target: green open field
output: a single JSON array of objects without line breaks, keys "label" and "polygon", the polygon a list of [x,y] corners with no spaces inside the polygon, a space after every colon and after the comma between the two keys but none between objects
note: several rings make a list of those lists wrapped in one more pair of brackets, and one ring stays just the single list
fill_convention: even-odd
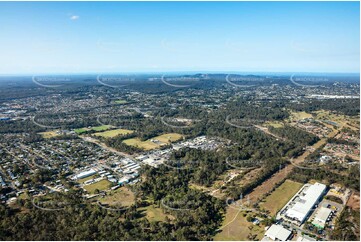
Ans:
[{"label": "green open field", "polygon": [[[175,133],[167,133],[169,134],[165,134],[158,136],[154,137],[145,141],[141,141],[139,138],[135,138],[127,139],[123,141],[126,144],[130,146],[134,146],[145,150],[150,150],[158,148],[163,145],[166,144],[170,144],[168,143],[174,142],[183,138],[183,136],[179,134]],[[155,142],[152,141],[159,141],[159,143]]]},{"label": "green open field", "polygon": [[105,131],[113,127],[114,126],[108,125],[100,125],[102,126],[98,126],[89,128],[86,127],[73,130],[78,134],[81,134],[87,132],[91,130],[100,132],[101,131]]},{"label": "green open field", "polygon": [[110,138],[120,135],[124,135],[133,133],[135,131],[124,129],[114,129],[116,130],[112,130],[100,132],[95,133],[94,135],[99,136],[106,138]]},{"label": "green open field", "polygon": [[111,183],[107,180],[101,180],[101,181],[88,185],[84,186],[84,189],[89,192],[87,193],[94,194],[95,190],[98,189],[100,191],[106,190],[110,188]]},{"label": "green open field", "polygon": [[89,128],[81,128],[73,130],[78,134],[81,134],[86,132],[90,130]]},{"label": "green open field", "polygon": [[122,100],[115,100],[114,103],[117,104],[126,104],[127,102],[128,101],[124,100],[120,99]]},{"label": "green open field", "polygon": [[270,212],[272,216],[276,215],[279,210],[291,199],[302,186],[303,184],[289,180],[287,180],[282,184],[279,187],[264,199],[266,200],[262,203],[260,203],[260,207],[269,211],[271,211]]},{"label": "green open field", "polygon": [[130,206],[134,204],[135,202],[135,197],[132,191],[125,187],[122,187],[118,189],[110,192],[107,192],[107,195],[103,198],[99,198],[98,201],[99,201],[103,204],[107,204],[109,205],[121,203],[122,206]]},{"label": "green open field", "polygon": [[183,138],[183,135],[176,133],[166,133],[168,134],[164,134],[153,138],[151,139],[158,140],[163,143],[168,143],[177,141]]}]

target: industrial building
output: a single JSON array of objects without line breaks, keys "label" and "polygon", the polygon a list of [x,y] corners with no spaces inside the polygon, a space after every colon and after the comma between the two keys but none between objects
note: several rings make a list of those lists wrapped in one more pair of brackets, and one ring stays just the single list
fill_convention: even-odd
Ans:
[{"label": "industrial building", "polygon": [[285,217],[293,222],[300,224],[302,224],[310,214],[315,205],[318,203],[323,196],[326,190],[326,185],[320,183],[316,183],[312,185],[307,184],[300,190],[288,204],[288,208],[285,213]]},{"label": "industrial building", "polygon": [[80,179],[91,176],[97,173],[96,172],[94,169],[91,169],[80,173],[75,176],[75,179]]},{"label": "industrial building", "polygon": [[323,229],[324,228],[326,223],[328,219],[332,213],[332,210],[328,208],[322,207],[321,207],[317,212],[314,219],[313,218],[312,224],[319,228]]},{"label": "industrial building", "polygon": [[274,241],[285,241],[290,239],[292,232],[286,229],[282,226],[280,225],[274,224],[266,231],[265,236],[265,238],[261,240],[268,240],[270,239]]}]

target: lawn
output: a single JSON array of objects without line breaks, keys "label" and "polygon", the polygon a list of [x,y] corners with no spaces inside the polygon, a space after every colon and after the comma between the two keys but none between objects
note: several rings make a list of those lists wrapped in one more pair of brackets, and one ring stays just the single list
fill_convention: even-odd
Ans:
[{"label": "lawn", "polygon": [[[250,235],[257,235],[255,240],[259,240],[263,238],[265,232],[263,225],[253,225],[253,223],[247,221],[247,216],[242,216],[247,212],[242,212],[238,213],[238,210],[228,207],[226,214],[225,213],[225,218],[221,227],[221,231],[215,235],[214,240],[217,241],[247,241],[251,240],[247,237]],[[248,214],[250,215],[253,213],[249,212]]]},{"label": "lawn", "polygon": [[84,186],[84,188],[88,193],[93,194],[94,194],[96,189],[98,189],[100,191],[106,190],[110,188],[111,184],[108,180],[101,180],[101,181],[88,185]]},{"label": "lawn", "polygon": [[269,211],[271,211],[270,212],[272,216],[276,215],[279,210],[291,199],[302,186],[303,184],[289,180],[286,180],[286,181],[269,195],[265,198],[265,202],[260,204],[260,207]]},{"label": "lawn", "polygon": [[94,135],[99,136],[106,138],[110,138],[120,135],[125,135],[133,133],[135,131],[124,129],[114,129],[116,130],[112,130],[100,132],[95,133]]},{"label": "lawn", "polygon": [[130,206],[134,204],[135,202],[135,197],[132,191],[125,187],[122,187],[118,189],[110,192],[107,192],[107,195],[103,198],[99,198],[99,201],[103,204],[107,204],[109,205],[121,203],[122,206]]},{"label": "lawn", "polygon": [[[130,146],[134,146],[145,150],[150,150],[158,148],[163,145],[168,144],[172,142],[174,142],[183,138],[183,136],[179,134],[175,133],[169,133],[154,137],[145,141],[142,141],[138,138],[133,138],[122,141],[126,144]],[[158,141],[160,142],[155,142]]]}]

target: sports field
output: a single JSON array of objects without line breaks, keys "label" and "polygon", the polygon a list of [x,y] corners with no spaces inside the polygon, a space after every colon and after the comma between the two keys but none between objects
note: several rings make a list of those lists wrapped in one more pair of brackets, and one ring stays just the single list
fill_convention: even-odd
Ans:
[{"label": "sports field", "polygon": [[260,207],[269,211],[272,216],[276,215],[279,210],[291,199],[302,186],[302,184],[300,183],[289,180],[287,180],[277,188],[269,195],[266,197],[264,202],[260,203]]},{"label": "sports field", "polygon": [[110,188],[111,183],[107,180],[101,180],[101,181],[88,185],[84,186],[84,189],[89,192],[87,193],[94,194],[96,189],[98,189],[100,191],[106,190]]},{"label": "sports field", "polygon": [[98,132],[93,135],[98,136],[100,136],[106,138],[110,138],[120,135],[124,135],[133,133],[135,131],[124,129],[117,129],[113,130],[106,131],[100,132]]}]

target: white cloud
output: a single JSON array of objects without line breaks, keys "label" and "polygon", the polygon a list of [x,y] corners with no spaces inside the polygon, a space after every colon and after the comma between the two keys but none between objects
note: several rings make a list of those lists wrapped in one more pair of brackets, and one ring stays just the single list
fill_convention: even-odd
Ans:
[{"label": "white cloud", "polygon": [[70,18],[70,20],[73,20],[74,21],[79,19],[80,17],[76,15],[72,15]]}]

